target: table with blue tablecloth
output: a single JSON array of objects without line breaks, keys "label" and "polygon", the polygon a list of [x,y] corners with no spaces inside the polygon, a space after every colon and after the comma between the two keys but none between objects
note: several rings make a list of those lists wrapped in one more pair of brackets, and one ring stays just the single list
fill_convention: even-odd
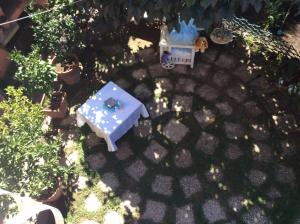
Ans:
[{"label": "table with blue tablecloth", "polygon": [[[93,96],[89,99],[78,109],[76,113],[77,117],[77,125],[80,127],[87,123],[96,134],[99,138],[104,138],[107,143],[108,149],[110,151],[116,151],[117,147],[115,142],[125,134],[133,125],[137,125],[139,119],[141,115],[144,117],[148,117],[149,115],[143,103],[142,103],[118,86],[112,82],[109,82],[100,90]],[[120,103],[120,107],[113,109],[115,110],[110,110],[105,107],[105,102],[110,98],[116,99]]]}]

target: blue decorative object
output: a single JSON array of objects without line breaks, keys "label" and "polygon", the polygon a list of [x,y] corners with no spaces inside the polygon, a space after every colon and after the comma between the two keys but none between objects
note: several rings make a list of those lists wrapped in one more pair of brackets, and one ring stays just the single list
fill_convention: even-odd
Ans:
[{"label": "blue decorative object", "polygon": [[114,112],[115,110],[120,108],[121,106],[121,105],[120,101],[115,99],[111,97],[109,98],[108,99],[104,101],[104,105],[103,105],[105,110],[107,110],[111,112]]},{"label": "blue decorative object", "polygon": [[180,29],[179,33],[173,28],[170,34],[170,42],[173,44],[190,45],[194,45],[195,40],[197,39],[198,35],[197,27],[194,24],[194,20],[195,19],[191,18],[188,23],[187,25],[185,21],[181,21],[179,20]]},{"label": "blue decorative object", "polygon": [[162,55],[161,61],[163,62],[161,63],[167,64],[169,60],[169,58],[171,54],[170,52],[166,51],[164,51]]}]

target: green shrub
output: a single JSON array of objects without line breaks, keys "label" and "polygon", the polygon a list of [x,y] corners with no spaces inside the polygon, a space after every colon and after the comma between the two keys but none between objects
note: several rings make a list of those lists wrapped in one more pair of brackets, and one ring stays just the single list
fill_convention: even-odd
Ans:
[{"label": "green shrub", "polygon": [[56,76],[53,66],[49,62],[42,60],[39,51],[38,47],[33,47],[33,51],[27,55],[23,55],[21,52],[14,50],[10,55],[11,59],[16,62],[17,66],[17,70],[15,74],[15,79],[19,81],[24,88],[26,93],[31,96],[35,93],[44,93],[49,96],[53,89],[53,82]]},{"label": "green shrub", "polygon": [[68,5],[74,1],[70,0],[59,0],[53,1],[49,1],[49,7],[55,9],[48,13],[40,14],[32,17],[34,23],[33,27],[35,43],[40,49],[42,53],[53,56],[57,56],[57,58],[61,61],[67,54],[71,53],[78,44],[77,43],[79,36],[79,29],[75,21],[76,16],[76,12],[73,4]]},{"label": "green shrub", "polygon": [[44,132],[42,128],[44,117],[41,106],[37,104],[33,104],[27,97],[23,95],[23,90],[12,87],[6,88],[8,99],[0,102],[0,109],[3,113],[0,119],[0,188],[15,192],[27,193],[31,196],[36,198],[54,188],[56,183],[57,178],[66,179],[69,171],[63,166],[59,164],[59,150],[61,143],[60,138],[50,139],[44,137]]}]

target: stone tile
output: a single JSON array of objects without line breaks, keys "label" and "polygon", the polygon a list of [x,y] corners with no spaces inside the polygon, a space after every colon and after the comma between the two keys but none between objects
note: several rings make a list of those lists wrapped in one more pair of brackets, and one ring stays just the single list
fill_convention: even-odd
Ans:
[{"label": "stone tile", "polygon": [[174,143],[177,144],[180,142],[187,133],[189,129],[184,125],[178,121],[174,120],[176,119],[171,119],[167,125],[163,128],[163,134],[170,140]]},{"label": "stone tile", "polygon": [[241,211],[244,207],[244,206],[243,202],[245,198],[241,195],[236,195],[238,196],[233,196],[228,199],[228,204],[231,209],[235,212],[237,212]]},{"label": "stone tile", "polygon": [[138,182],[145,174],[146,173],[148,169],[141,160],[137,160],[131,164],[127,169],[126,167],[126,173],[130,176],[135,180]]},{"label": "stone tile", "polygon": [[265,210],[263,210],[257,206],[255,206],[251,208],[247,212],[242,215],[242,219],[245,224],[267,224],[271,223],[269,219],[267,217],[264,211]]},{"label": "stone tile", "polygon": [[282,195],[278,189],[273,186],[271,186],[267,193],[267,196],[271,198],[271,199],[275,199],[283,197],[282,196]]},{"label": "stone tile", "polygon": [[218,54],[218,51],[214,49],[209,48],[209,49],[206,50],[205,53],[204,53],[200,55],[201,59],[202,59],[207,62],[211,63],[214,62]]},{"label": "stone tile", "polygon": [[218,146],[219,142],[218,138],[211,134],[204,132],[203,131],[196,145],[196,149],[201,151],[208,155],[212,155],[215,151]]},{"label": "stone tile", "polygon": [[157,175],[155,178],[154,182],[152,184],[152,191],[158,194],[164,195],[167,196],[171,196],[173,192],[172,184],[173,180],[173,178],[169,176]]},{"label": "stone tile", "polygon": [[118,148],[119,149],[115,152],[115,156],[120,160],[124,160],[128,159],[132,154],[133,156],[133,153],[130,146],[128,142],[124,142],[123,143],[122,142]]},{"label": "stone tile", "polygon": [[149,68],[150,75],[154,78],[163,76],[167,76],[169,74],[167,70],[163,68],[162,67],[160,63],[156,63],[158,64],[150,65]]},{"label": "stone tile", "polygon": [[202,87],[196,89],[196,94],[202,98],[208,101],[212,101],[216,99],[219,95],[219,92],[215,89],[212,87],[208,85],[205,85],[201,86]]},{"label": "stone tile", "polygon": [[202,63],[197,63],[194,68],[190,71],[190,73],[193,77],[201,79],[206,79],[204,78],[208,77],[211,67],[211,65]]},{"label": "stone tile", "polygon": [[257,104],[257,103],[253,101],[249,101],[245,103],[244,106],[247,114],[253,117],[256,117],[262,114],[262,110],[260,108]]},{"label": "stone tile", "polygon": [[234,68],[238,61],[237,60],[235,57],[227,54],[223,54],[221,55],[220,55],[215,63],[218,66],[223,68],[230,69]]},{"label": "stone tile", "polygon": [[129,201],[131,206],[134,207],[138,207],[140,202],[141,202],[141,198],[139,194],[137,193],[132,192],[127,190],[127,191],[124,192],[121,197],[122,201]]},{"label": "stone tile", "polygon": [[244,127],[240,124],[229,122],[224,122],[225,129],[226,135],[228,138],[232,139],[236,139],[244,136],[245,132]]},{"label": "stone tile", "polygon": [[176,91],[179,93],[183,93],[181,92],[188,93],[193,93],[196,85],[196,82],[194,80],[190,79],[187,79],[181,78],[177,81],[176,86]]},{"label": "stone tile", "polygon": [[258,124],[254,123],[250,125],[250,135],[254,140],[258,141],[262,141],[267,140],[270,136],[270,131],[269,133],[268,128],[267,126],[263,124]]},{"label": "stone tile", "polygon": [[[82,157],[79,155],[79,151],[77,151],[75,147],[77,147],[73,141],[72,142],[70,146],[68,143],[64,149],[65,155],[65,163],[67,166],[71,166],[75,164],[78,165],[79,165],[81,161],[80,157]],[[70,142],[69,140],[68,142]],[[68,152],[70,153],[67,153]]]},{"label": "stone tile", "polygon": [[172,111],[181,112],[191,112],[192,108],[193,101],[193,97],[191,96],[187,96],[175,95],[172,102]]},{"label": "stone tile", "polygon": [[166,206],[164,203],[156,201],[151,200],[147,200],[146,204],[145,211],[142,216],[141,218],[151,220],[156,223],[162,223],[163,220],[166,212]]},{"label": "stone tile", "polygon": [[193,208],[192,204],[187,204],[189,205],[186,205],[176,209],[176,224],[195,224],[194,214],[193,212]]},{"label": "stone tile", "polygon": [[220,182],[223,178],[223,172],[222,172],[220,167],[219,166],[215,166],[211,165],[210,170],[205,173],[206,177],[207,178],[209,182]]},{"label": "stone tile", "polygon": [[147,78],[148,76],[147,72],[146,70],[141,68],[141,69],[134,70],[131,75],[132,75],[133,78],[137,80],[141,81]]},{"label": "stone tile", "polygon": [[224,220],[226,219],[226,215],[224,209],[220,204],[218,200],[214,199],[210,199],[205,202],[202,207],[203,209],[203,213],[206,219],[211,223],[212,223],[219,221]]},{"label": "stone tile", "polygon": [[82,190],[88,187],[87,185],[88,179],[87,177],[83,176],[79,176],[76,181],[75,185],[77,189],[78,190]]},{"label": "stone tile", "polygon": [[142,120],[140,121],[139,122],[139,123],[137,127],[134,127],[134,132],[135,136],[140,137],[142,138],[147,137],[152,134],[152,121],[150,120]]},{"label": "stone tile", "polygon": [[131,85],[127,80],[123,79],[119,79],[115,81],[115,84],[119,86],[121,88],[125,90],[129,89]]},{"label": "stone tile", "polygon": [[144,83],[139,85],[135,88],[134,92],[135,96],[139,99],[144,100],[152,96],[152,93],[146,85],[146,83],[145,85]]},{"label": "stone tile", "polygon": [[248,96],[246,89],[246,87],[241,84],[239,85],[235,85],[235,86],[230,88],[226,91],[229,96],[239,103],[241,103],[246,100],[246,99]]},{"label": "stone tile", "polygon": [[226,86],[228,83],[230,79],[230,77],[225,71],[221,70],[220,70],[216,72],[213,77],[213,81],[217,86],[222,87]]},{"label": "stone tile", "polygon": [[156,141],[154,140],[152,140],[149,145],[144,152],[144,155],[150,160],[154,163],[158,164],[160,161],[164,159],[168,152],[167,150]]},{"label": "stone tile", "polygon": [[84,203],[84,207],[86,211],[91,212],[96,212],[102,207],[102,203],[97,197],[94,193],[90,193],[92,194],[89,194],[87,198],[85,199]]},{"label": "stone tile", "polygon": [[152,119],[154,119],[165,114],[171,110],[168,107],[168,103],[161,100],[157,101],[153,100],[148,104],[146,106],[150,115]]},{"label": "stone tile", "polygon": [[101,142],[101,138],[100,138],[93,132],[91,133],[89,133],[86,138],[86,143],[88,148],[91,148],[96,146],[100,144]]},{"label": "stone tile", "polygon": [[175,67],[170,71],[173,73],[183,74],[187,74],[188,72],[188,67],[187,65],[183,65],[177,64],[179,65],[175,65]]},{"label": "stone tile", "polygon": [[241,65],[237,68],[234,70],[233,74],[238,77],[245,83],[246,83],[254,78],[254,74],[249,70],[248,72],[247,65],[243,64]]},{"label": "stone tile", "polygon": [[120,184],[118,178],[116,176],[113,172],[109,172],[102,175],[101,179],[97,184],[99,188],[100,188],[102,192],[105,192],[116,191]]},{"label": "stone tile", "polygon": [[87,157],[86,160],[88,162],[90,169],[94,170],[98,170],[102,168],[103,168],[106,163],[106,157],[101,152],[97,152],[97,153],[92,154]]},{"label": "stone tile", "polygon": [[180,179],[180,185],[184,193],[186,198],[189,198],[195,194],[196,194],[202,191],[202,186],[196,174],[191,176],[185,176]]},{"label": "stone tile", "polygon": [[181,150],[175,154],[174,159],[175,166],[179,168],[187,168],[191,166],[192,164],[192,157],[190,151],[185,149],[183,149]]},{"label": "stone tile", "polygon": [[267,174],[259,170],[255,169],[251,169],[248,176],[249,180],[253,186],[258,187],[265,183],[265,182],[267,179]]},{"label": "stone tile", "polygon": [[104,215],[104,219],[103,224],[125,224],[125,221],[123,215],[122,215],[115,211],[109,211]]},{"label": "stone tile", "polygon": [[233,160],[237,159],[243,155],[243,153],[237,145],[233,144],[230,143],[227,148],[226,153],[225,151],[225,156],[230,159]]},{"label": "stone tile", "polygon": [[285,184],[294,182],[296,180],[296,176],[294,170],[291,168],[287,167],[283,165],[279,165],[276,169],[276,181],[278,181],[280,183],[285,183]]},{"label": "stone tile", "polygon": [[162,89],[163,92],[169,92],[173,90],[173,85],[171,81],[169,80],[171,79],[165,78],[159,78],[155,79],[156,86]]},{"label": "stone tile", "polygon": [[193,114],[196,119],[199,123],[202,128],[204,128],[208,126],[209,125],[213,124],[215,122],[216,118],[215,114],[210,110],[205,108],[203,108],[199,111],[195,111]]},{"label": "stone tile", "polygon": [[267,145],[263,143],[254,143],[252,146],[252,152],[253,160],[261,162],[265,162],[267,163],[273,161],[273,157],[271,148]]},{"label": "stone tile", "polygon": [[227,102],[218,102],[220,103],[216,103],[216,106],[219,110],[222,115],[228,116],[232,114],[233,110],[229,103]]}]

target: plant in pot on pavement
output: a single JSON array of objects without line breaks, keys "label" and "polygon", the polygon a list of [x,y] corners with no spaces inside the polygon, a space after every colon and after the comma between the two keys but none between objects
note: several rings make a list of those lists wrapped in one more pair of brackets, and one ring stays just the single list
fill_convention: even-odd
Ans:
[{"label": "plant in pot on pavement", "polygon": [[12,192],[20,192],[42,201],[50,199],[53,200],[61,195],[61,184],[65,183],[72,168],[67,168],[60,164],[60,154],[61,138],[57,137],[46,137],[43,127],[44,117],[40,104],[33,104],[27,97],[23,95],[23,91],[21,88],[17,89],[13,87],[6,87],[7,100],[0,102],[0,110],[4,113],[0,118],[0,188],[8,190]]},{"label": "plant in pot on pavement", "polygon": [[17,81],[19,81],[24,88],[26,93],[31,97],[34,97],[35,95],[44,93],[48,96],[50,96],[53,90],[53,83],[56,76],[53,66],[47,61],[41,59],[41,55],[37,46],[33,46],[32,51],[28,55],[24,55],[19,51],[15,50],[10,54],[10,58],[17,64],[17,70],[14,77]]},{"label": "plant in pot on pavement", "polygon": [[45,114],[54,118],[63,118],[66,114],[68,107],[66,93],[62,91],[53,91],[53,87],[56,74],[53,66],[48,61],[42,60],[38,46],[33,46],[33,50],[28,55],[24,55],[19,51],[13,51],[10,55],[11,59],[16,62],[17,66],[17,70],[15,74],[15,79],[20,82],[22,87],[24,87],[24,92],[32,98],[34,102],[39,102],[43,101],[44,97],[40,95],[45,94],[50,100],[50,104],[45,106],[47,107],[43,110]]},{"label": "plant in pot on pavement", "polygon": [[[59,7],[49,13],[45,14],[41,14],[33,17],[34,24],[33,28],[34,32],[35,42],[39,47],[42,53],[52,58],[52,63],[55,67],[55,70],[57,74],[59,79],[70,85],[80,82],[80,76],[79,61],[77,56],[73,53],[76,47],[78,47],[80,38],[80,31],[77,25],[75,20],[76,14],[75,9],[70,6]],[[58,1],[60,6],[67,1]]]}]

